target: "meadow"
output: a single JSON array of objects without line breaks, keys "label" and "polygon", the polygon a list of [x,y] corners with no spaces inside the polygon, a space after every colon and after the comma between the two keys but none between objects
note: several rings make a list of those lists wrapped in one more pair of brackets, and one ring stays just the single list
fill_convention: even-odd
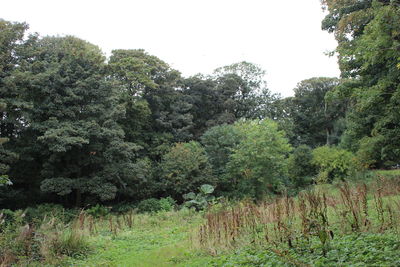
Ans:
[{"label": "meadow", "polygon": [[138,208],[122,212],[111,212],[104,207],[88,210],[65,210],[55,205],[41,205],[41,207],[11,212],[6,210],[1,213],[1,227],[2,235],[0,235],[1,266],[399,266],[400,243],[399,239],[400,223],[400,175],[397,171],[375,171],[364,175],[361,180],[343,183],[317,185],[301,192],[295,197],[284,195],[269,198],[257,203],[247,200],[232,202],[220,200],[203,211],[198,211],[184,207],[168,211],[138,213]]}]

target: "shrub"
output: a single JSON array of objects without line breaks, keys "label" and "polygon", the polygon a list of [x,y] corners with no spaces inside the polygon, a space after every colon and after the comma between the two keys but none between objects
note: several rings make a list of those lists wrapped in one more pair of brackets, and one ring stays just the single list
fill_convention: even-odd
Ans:
[{"label": "shrub", "polygon": [[170,211],[174,208],[175,202],[172,198],[168,197],[169,198],[163,198],[159,200],[154,198],[147,199],[140,202],[139,203],[137,207],[138,208],[138,212],[143,213],[147,212],[149,213],[153,213],[161,211]]},{"label": "shrub", "polygon": [[98,204],[95,205],[97,206],[94,206],[86,210],[86,213],[96,218],[102,217],[106,217],[109,213],[110,212],[108,208]]},{"label": "shrub", "polygon": [[302,145],[294,149],[293,153],[289,156],[288,163],[288,167],[289,177],[292,183],[296,188],[303,187],[312,183],[312,178],[316,175],[316,171],[315,167],[312,163],[312,149],[308,146]]},{"label": "shrub", "polygon": [[61,205],[57,204],[49,203],[44,203],[46,204],[41,204],[34,207],[28,207],[25,211],[25,221],[30,223],[39,224],[42,222],[45,217],[54,217],[63,222],[67,222],[71,221],[75,217],[77,213],[76,212],[72,210],[66,211]]},{"label": "shrub", "polygon": [[355,159],[354,155],[350,152],[346,150],[335,147],[324,146],[314,149],[312,153],[313,155],[312,163],[317,167],[318,173],[317,178],[317,182],[322,183],[331,182],[336,179],[340,179],[343,180],[351,175],[355,173]]},{"label": "shrub", "polygon": [[214,178],[212,174],[212,169],[209,163],[203,147],[198,142],[190,142],[188,143],[177,143],[168,153],[163,156],[162,161],[159,165],[163,184],[164,184],[164,190],[175,199],[180,199],[184,193],[187,193],[195,190],[202,184],[209,183],[214,184]]},{"label": "shrub", "polygon": [[163,211],[172,211],[176,204],[176,201],[170,197],[166,197],[168,198],[162,198],[159,200],[161,209]]},{"label": "shrub", "polygon": [[366,168],[364,169],[377,167],[380,165],[381,159],[381,152],[383,144],[383,137],[381,136],[375,136],[373,137],[366,137],[362,138],[359,142],[359,148],[356,154],[357,162],[358,166],[361,168]]},{"label": "shrub", "polygon": [[199,192],[200,193],[196,194],[192,192],[189,193],[184,195],[183,197],[186,201],[184,205],[189,208],[193,207],[197,210],[202,210],[207,208],[209,204],[215,200],[215,197],[211,195],[214,191],[214,187],[210,185],[206,184],[204,184],[199,188]]},{"label": "shrub", "polygon": [[112,212],[118,213],[119,214],[123,214],[128,212],[136,208],[136,205],[133,203],[118,203],[112,207]]},{"label": "shrub", "polygon": [[263,198],[266,194],[281,191],[286,182],[287,174],[287,157],[292,148],[285,136],[284,132],[278,130],[277,124],[271,120],[255,121],[236,122],[235,126],[243,133],[244,138],[234,150],[227,165],[227,170],[226,175],[230,180],[236,196],[248,196],[257,199]]},{"label": "shrub", "polygon": [[151,213],[152,212],[156,212],[160,210],[160,205],[158,200],[154,198],[150,198],[150,199],[143,200],[140,202],[139,203],[137,207],[139,213],[143,213],[147,212]]},{"label": "shrub", "polygon": [[0,211],[0,232],[1,232],[9,225],[13,223],[14,223],[15,217],[14,212],[8,209],[4,209]]}]

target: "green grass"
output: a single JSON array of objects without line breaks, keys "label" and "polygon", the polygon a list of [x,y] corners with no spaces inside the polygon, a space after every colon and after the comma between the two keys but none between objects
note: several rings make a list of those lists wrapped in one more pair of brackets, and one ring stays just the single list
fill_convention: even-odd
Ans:
[{"label": "green grass", "polygon": [[68,258],[63,261],[63,266],[205,266],[211,259],[210,255],[192,249],[189,237],[193,229],[198,226],[202,220],[200,214],[186,211],[179,211],[149,215],[137,215],[136,222],[133,229],[121,231],[116,236],[105,229],[98,234],[90,238],[90,242],[95,248],[94,252],[90,254],[87,258],[79,260]]},{"label": "green grass", "polygon": [[[339,216],[332,207],[328,207],[328,216],[331,221],[335,237],[330,241],[326,256],[323,256],[321,244],[317,237],[312,238],[309,243],[302,245],[301,240],[296,240],[297,245],[290,249],[284,245],[273,246],[264,241],[257,245],[245,243],[227,250],[221,250],[218,255],[213,255],[197,246],[193,245],[191,238],[193,234],[204,221],[203,214],[185,209],[179,211],[150,214],[134,215],[134,223],[132,228],[124,227],[115,234],[110,231],[108,219],[96,223],[97,233],[87,236],[87,241],[92,251],[85,257],[65,257],[48,265],[42,262],[32,262],[27,266],[139,266],[282,266],[294,266],[298,265],[311,266],[400,266],[400,243],[399,234],[392,231],[384,231],[380,234],[375,231],[362,231],[355,233],[341,224]],[[400,170],[383,171],[379,170],[365,174],[368,179],[363,180],[373,189],[379,175],[388,178],[399,177]],[[330,197],[341,198],[337,185],[317,185],[315,189],[328,192]],[[379,225],[372,195],[368,195],[368,206],[371,207],[370,218],[373,225]],[[383,197],[383,203],[393,203],[400,200],[400,194],[392,194]],[[351,183],[358,183],[358,179]]]}]

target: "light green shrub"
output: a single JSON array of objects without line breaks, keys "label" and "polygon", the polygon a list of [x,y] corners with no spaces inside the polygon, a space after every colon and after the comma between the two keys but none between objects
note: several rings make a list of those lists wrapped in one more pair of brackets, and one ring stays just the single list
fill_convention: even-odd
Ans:
[{"label": "light green shrub", "polygon": [[335,179],[339,179],[343,180],[355,173],[356,167],[355,160],[355,156],[350,152],[346,150],[335,147],[323,146],[317,148],[313,150],[312,154],[313,156],[312,163],[317,167],[318,173],[316,180],[319,183],[325,183],[334,181]]}]

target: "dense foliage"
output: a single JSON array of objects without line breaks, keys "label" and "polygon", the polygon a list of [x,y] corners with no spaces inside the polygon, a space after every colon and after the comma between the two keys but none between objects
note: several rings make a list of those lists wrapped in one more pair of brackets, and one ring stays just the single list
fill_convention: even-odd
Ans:
[{"label": "dense foliage", "polygon": [[[234,266],[265,265],[284,266],[389,265],[398,266],[399,202],[400,181],[398,171],[367,171],[374,168],[397,169],[400,164],[400,2],[396,0],[322,0],[323,9],[328,11],[321,28],[335,35],[339,46],[330,54],[338,56],[341,78],[314,77],[299,82],[292,97],[283,98],[269,91],[264,80],[265,70],[247,61],[217,68],[211,75],[183,76],[165,62],[141,49],[117,49],[107,59],[99,47],[73,36],[42,37],[36,34],[27,34],[28,24],[0,20],[0,264],[37,263],[75,265],[93,249],[105,248],[114,242],[127,247],[138,246],[141,253],[151,247],[159,249],[175,243],[164,236],[186,241],[193,219],[199,230],[191,242],[217,258],[198,265]],[[120,260],[111,255],[111,259],[123,266],[130,266],[141,258]],[[172,258],[173,263],[188,261],[192,254],[185,250],[186,259]],[[353,187],[347,182],[353,178],[363,179]],[[156,255],[145,254],[156,261],[150,266],[159,266]],[[117,254],[114,243],[109,252]],[[158,229],[166,223],[171,229]]]},{"label": "dense foliage", "polygon": [[336,50],[342,75],[345,81],[338,89],[337,98],[351,98],[352,107],[347,117],[347,127],[343,142],[346,147],[354,151],[361,149],[362,156],[369,161],[366,165],[372,167],[387,167],[399,164],[400,153],[399,146],[399,133],[400,125],[399,114],[400,71],[399,64],[400,52],[399,48],[400,42],[399,34],[400,30],[400,10],[399,1],[395,0],[391,1],[365,0],[361,1],[355,0],[346,1],[326,0],[323,5],[329,12],[323,22],[323,28],[330,32],[334,32],[339,45]]},{"label": "dense foliage", "polygon": [[283,98],[269,91],[264,79],[265,71],[253,63],[241,62],[218,68],[210,75],[183,76],[165,62],[141,49],[114,49],[108,59],[97,46],[72,36],[58,37],[42,37],[36,34],[27,35],[28,24],[0,20],[0,206],[10,208],[21,208],[32,204],[49,202],[71,207],[94,206],[98,204],[135,205],[144,200],[171,197],[180,204],[184,202],[184,195],[197,190],[203,184],[213,185],[216,197],[261,199],[270,194],[279,194],[290,189],[298,190],[311,184],[345,179],[357,169],[398,166],[399,162],[399,75],[399,1],[355,0],[343,1],[327,0],[321,3],[328,13],[322,24],[323,29],[334,33],[339,45],[336,50],[343,79],[316,77],[299,82],[292,97]]}]

